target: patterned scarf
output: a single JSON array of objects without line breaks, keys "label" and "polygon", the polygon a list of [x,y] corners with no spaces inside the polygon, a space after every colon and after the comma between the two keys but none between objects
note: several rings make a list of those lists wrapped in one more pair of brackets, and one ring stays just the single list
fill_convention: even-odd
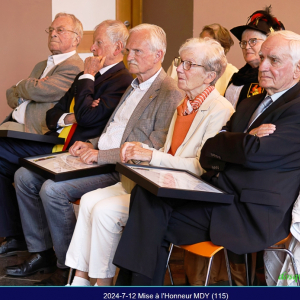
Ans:
[{"label": "patterned scarf", "polygon": [[177,112],[179,116],[184,116],[188,115],[192,113],[196,113],[201,105],[208,96],[215,88],[214,86],[208,86],[206,89],[193,100],[189,100],[187,95],[186,98],[185,96],[183,103],[179,106],[177,108]]}]

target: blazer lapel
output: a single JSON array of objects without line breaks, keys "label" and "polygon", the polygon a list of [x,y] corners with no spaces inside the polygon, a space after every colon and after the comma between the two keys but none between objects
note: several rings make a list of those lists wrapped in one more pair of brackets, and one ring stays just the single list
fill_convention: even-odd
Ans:
[{"label": "blazer lapel", "polygon": [[108,70],[102,75],[97,78],[95,82],[95,86],[99,85],[101,83],[105,80],[111,77],[113,73],[117,72],[122,69],[125,69],[125,66],[122,60],[121,62],[120,62]]},{"label": "blazer lapel", "polygon": [[268,116],[274,111],[286,103],[300,96],[300,83],[297,83],[297,84],[285,93],[280,97],[265,110],[252,124],[247,131],[248,132],[257,127],[261,125],[266,117]]},{"label": "blazer lapel", "polygon": [[44,61],[44,63],[38,71],[36,72],[35,77],[35,78],[40,79],[40,78],[42,75],[47,65],[47,61]]},{"label": "blazer lapel", "polygon": [[195,131],[198,127],[202,120],[205,116],[207,114],[207,110],[208,110],[213,100],[220,95],[218,91],[216,90],[215,90],[211,92],[200,107],[192,123],[184,140],[182,144],[185,144],[191,137]]},{"label": "blazer lapel", "polygon": [[137,121],[141,116],[147,107],[157,96],[160,90],[162,81],[165,79],[166,75],[165,71],[162,69],[160,73],[154,81],[148,90],[140,101],[137,106],[134,110],[129,120],[124,132],[122,139],[122,144],[124,143],[129,135],[132,131]]}]

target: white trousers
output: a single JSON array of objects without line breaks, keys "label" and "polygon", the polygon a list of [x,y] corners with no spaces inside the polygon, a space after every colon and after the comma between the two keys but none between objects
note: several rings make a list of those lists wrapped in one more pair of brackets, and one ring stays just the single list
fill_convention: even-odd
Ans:
[{"label": "white trousers", "polygon": [[72,268],[88,273],[90,278],[109,278],[114,277],[116,268],[112,263],[116,249],[122,234],[123,226],[125,226],[128,218],[130,197],[122,186],[121,182],[112,186],[87,193],[81,198],[78,218],[74,233],[66,256],[66,265]]}]

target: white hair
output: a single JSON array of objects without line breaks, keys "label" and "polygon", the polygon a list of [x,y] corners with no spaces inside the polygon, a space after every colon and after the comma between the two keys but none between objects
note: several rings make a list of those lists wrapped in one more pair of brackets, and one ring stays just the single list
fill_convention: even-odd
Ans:
[{"label": "white hair", "polygon": [[288,54],[291,58],[293,62],[294,65],[298,64],[300,60],[300,35],[295,33],[291,31],[285,30],[281,30],[283,31],[276,31],[269,34],[268,38],[271,37],[279,35],[288,41],[289,49],[290,50]]},{"label": "white hair", "polygon": [[68,17],[72,19],[74,25],[73,30],[73,31],[77,33],[80,38],[84,37],[83,36],[83,26],[81,22],[78,18],[75,17],[75,15],[61,12],[61,13],[56,14],[54,20],[60,17]]},{"label": "white hair", "polygon": [[204,38],[193,38],[189,39],[180,47],[179,52],[180,56],[183,51],[190,50],[194,50],[201,47],[201,51],[197,50],[196,52],[198,56],[198,63],[202,65],[207,72],[213,71],[216,73],[216,77],[211,83],[211,85],[215,85],[216,81],[221,77],[225,70],[227,65],[227,60],[224,52],[224,48],[220,45],[219,41],[206,37]]},{"label": "white hair", "polygon": [[121,41],[123,45],[123,47],[125,46],[129,35],[128,30],[124,24],[123,22],[116,20],[106,20],[97,25],[94,30],[97,30],[98,27],[103,25],[107,26],[106,31],[106,33],[108,37],[112,43],[117,43],[115,42]]},{"label": "white hair", "polygon": [[255,34],[257,36],[264,40],[266,40],[267,36],[267,35],[259,31],[250,29],[245,29],[247,30],[243,31],[241,39],[243,40],[243,37],[246,32],[251,32]]},{"label": "white hair", "polygon": [[150,41],[149,41],[152,52],[161,50],[163,53],[162,57],[161,62],[164,60],[164,56],[166,52],[167,43],[166,38],[166,34],[164,30],[160,27],[156,25],[143,23],[143,24],[138,25],[129,30],[129,34],[134,33],[132,32],[137,32],[141,31],[146,30],[149,32],[150,36]]}]

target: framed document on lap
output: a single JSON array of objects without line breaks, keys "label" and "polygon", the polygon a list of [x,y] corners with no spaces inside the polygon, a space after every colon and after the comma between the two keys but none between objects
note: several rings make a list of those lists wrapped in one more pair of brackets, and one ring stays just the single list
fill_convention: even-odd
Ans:
[{"label": "framed document on lap", "polygon": [[108,173],[115,171],[115,164],[111,164],[103,165],[93,164],[89,165],[82,162],[79,157],[72,156],[69,152],[58,152],[60,153],[55,153],[19,159],[20,165],[42,176],[47,179],[50,179],[56,182],[85,177]]},{"label": "framed document on lap", "polygon": [[116,170],[150,192],[157,196],[162,197],[174,198],[192,200],[230,204],[233,202],[234,196],[226,193],[223,191],[207,183],[194,174],[190,172],[183,170],[165,168],[131,164],[117,163]]},{"label": "framed document on lap", "polygon": [[17,131],[9,130],[0,130],[0,137],[6,137],[18,139],[34,141],[47,143],[54,144],[64,144],[65,140],[64,138],[60,138],[55,136],[48,135],[44,135],[29,133]]}]

